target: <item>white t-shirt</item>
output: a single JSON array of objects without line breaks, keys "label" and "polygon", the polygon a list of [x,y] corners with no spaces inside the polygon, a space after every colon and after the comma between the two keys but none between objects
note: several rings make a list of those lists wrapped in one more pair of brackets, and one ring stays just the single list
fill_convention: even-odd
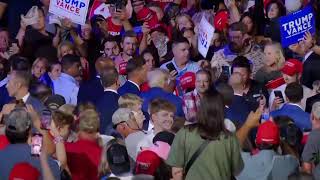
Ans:
[{"label": "white t-shirt", "polygon": [[153,144],[152,140],[154,136],[151,132],[139,131],[138,131],[128,135],[125,139],[125,143],[129,156],[135,161],[138,154],[142,149],[143,148],[149,147]]}]

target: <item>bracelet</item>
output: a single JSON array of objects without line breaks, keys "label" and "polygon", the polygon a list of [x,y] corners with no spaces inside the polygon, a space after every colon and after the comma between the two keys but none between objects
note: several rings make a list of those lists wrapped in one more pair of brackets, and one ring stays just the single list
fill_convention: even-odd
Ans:
[{"label": "bracelet", "polygon": [[65,142],[64,141],[64,140],[62,136],[58,136],[54,137],[54,138],[53,142],[54,140],[54,144],[61,143]]}]

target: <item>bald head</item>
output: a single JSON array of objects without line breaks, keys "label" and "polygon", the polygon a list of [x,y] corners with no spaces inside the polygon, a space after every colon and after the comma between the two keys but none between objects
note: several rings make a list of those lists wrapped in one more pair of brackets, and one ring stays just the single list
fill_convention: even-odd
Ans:
[{"label": "bald head", "polygon": [[243,91],[243,89],[245,85],[245,81],[240,73],[233,73],[230,77],[228,83],[233,89],[236,92]]},{"label": "bald head", "polygon": [[165,88],[165,87],[167,84],[169,77],[169,72],[163,69],[158,68],[151,71],[149,72],[147,76],[149,86],[152,88],[152,87],[156,87]]},{"label": "bald head", "polygon": [[114,62],[111,58],[107,57],[104,57],[102,56],[100,57],[96,60],[95,67],[98,75],[102,75],[100,74],[102,73],[104,69],[110,68],[114,68],[115,67],[115,63]]}]

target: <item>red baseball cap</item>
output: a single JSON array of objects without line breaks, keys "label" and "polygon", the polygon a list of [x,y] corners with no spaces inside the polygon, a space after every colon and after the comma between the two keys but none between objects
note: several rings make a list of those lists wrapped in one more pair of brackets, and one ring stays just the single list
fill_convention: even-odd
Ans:
[{"label": "red baseball cap", "polygon": [[40,172],[35,168],[28,163],[24,162],[23,163],[19,163],[14,166],[11,171],[9,176],[9,180],[21,179],[26,180],[38,180],[40,176]]},{"label": "red baseball cap", "polygon": [[261,124],[258,128],[257,134],[256,137],[256,142],[257,146],[259,144],[265,143],[269,144],[278,145],[280,142],[280,135],[279,130],[277,126],[274,122],[269,120]]},{"label": "red baseball cap", "polygon": [[228,22],[229,16],[228,11],[224,10],[220,11],[214,16],[214,25],[215,29],[219,30],[220,31],[221,31],[228,26]]},{"label": "red baseball cap", "polygon": [[281,72],[287,75],[292,76],[294,76],[292,75],[299,73],[297,74],[301,74],[303,70],[303,66],[302,62],[296,59],[288,59],[285,63],[285,64],[281,71],[283,71]]},{"label": "red baseball cap", "polygon": [[136,165],[136,174],[139,174],[154,175],[158,167],[159,167],[161,163],[161,159],[155,152],[148,150],[147,150],[140,152],[141,153],[137,156]]},{"label": "red baseball cap", "polygon": [[159,141],[155,142],[152,146],[145,149],[143,150],[148,150],[153,152],[155,153],[164,160],[166,160],[168,157],[170,150],[171,146],[168,143]]},{"label": "red baseball cap", "polygon": [[196,88],[195,87],[195,83],[196,77],[195,73],[191,72],[187,72],[181,76],[180,79],[180,84],[183,90],[192,89]]}]

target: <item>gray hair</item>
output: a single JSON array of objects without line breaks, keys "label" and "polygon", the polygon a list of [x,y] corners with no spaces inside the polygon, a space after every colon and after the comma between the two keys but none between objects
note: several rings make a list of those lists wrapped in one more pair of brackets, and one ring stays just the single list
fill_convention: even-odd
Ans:
[{"label": "gray hair", "polygon": [[21,108],[16,108],[12,111],[11,111],[9,115],[5,119],[6,129],[11,131],[12,132],[25,132],[30,129],[32,124],[32,120],[30,115],[25,109]]},{"label": "gray hair", "polygon": [[317,119],[320,119],[320,102],[317,102],[313,104],[312,108],[312,112],[313,116]]}]

